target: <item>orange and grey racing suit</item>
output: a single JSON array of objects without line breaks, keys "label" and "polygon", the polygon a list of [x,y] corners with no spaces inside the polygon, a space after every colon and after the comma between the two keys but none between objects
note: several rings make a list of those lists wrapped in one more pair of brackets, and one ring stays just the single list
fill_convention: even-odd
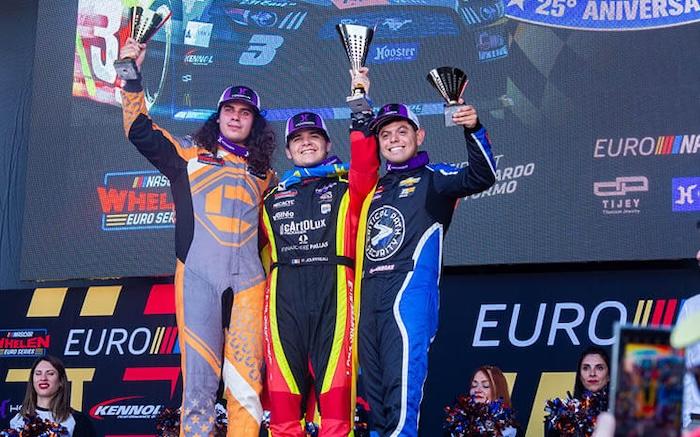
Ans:
[{"label": "orange and grey racing suit", "polygon": [[[177,220],[175,229],[177,265],[175,274],[176,312],[179,335],[183,381],[181,436],[207,435],[214,429],[215,419],[214,401],[223,372],[229,424],[227,436],[258,437],[262,411],[259,398],[262,388],[261,368],[263,359],[262,338],[265,277],[258,251],[258,223],[262,197],[273,177],[271,171],[261,177],[250,172],[245,158],[220,148],[216,156],[184,139],[177,139],[154,123],[148,115],[141,86],[128,81],[122,93],[124,128],[130,141],[156,168],[170,180]],[[222,320],[229,310],[222,305],[231,305],[229,321]]]}]

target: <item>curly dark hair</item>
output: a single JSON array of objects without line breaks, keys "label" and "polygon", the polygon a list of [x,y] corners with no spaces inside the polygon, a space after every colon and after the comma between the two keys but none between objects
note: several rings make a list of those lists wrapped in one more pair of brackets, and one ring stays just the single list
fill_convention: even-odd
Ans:
[{"label": "curly dark hair", "polygon": [[[252,173],[263,176],[271,169],[272,156],[276,147],[276,140],[274,132],[268,122],[263,116],[256,112],[250,135],[245,145],[248,149],[249,153],[247,160]],[[219,117],[218,111],[209,117],[205,123],[191,136],[195,143],[204,148],[212,154],[216,154],[219,146],[218,139],[220,132],[219,126],[217,121]]]}]

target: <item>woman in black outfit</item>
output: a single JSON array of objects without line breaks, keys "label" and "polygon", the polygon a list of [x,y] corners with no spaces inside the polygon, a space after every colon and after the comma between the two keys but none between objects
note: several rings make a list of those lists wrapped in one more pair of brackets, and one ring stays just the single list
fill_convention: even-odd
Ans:
[{"label": "woman in black outfit", "polygon": [[18,431],[22,429],[26,423],[35,417],[57,423],[66,428],[70,437],[96,437],[96,433],[92,424],[86,415],[70,408],[70,394],[68,388],[68,382],[64,365],[58,358],[51,356],[46,356],[36,360],[32,366],[28,380],[25,397],[20,412],[10,421],[10,427]]},{"label": "woman in black outfit", "polygon": [[[573,398],[581,400],[587,394],[600,394],[598,406],[600,412],[606,411],[608,406],[608,391],[610,379],[610,359],[606,350],[598,346],[591,346],[584,350],[579,359],[577,365],[577,375],[574,387]],[[551,422],[545,422],[545,437],[563,437],[561,433],[551,427]]]}]

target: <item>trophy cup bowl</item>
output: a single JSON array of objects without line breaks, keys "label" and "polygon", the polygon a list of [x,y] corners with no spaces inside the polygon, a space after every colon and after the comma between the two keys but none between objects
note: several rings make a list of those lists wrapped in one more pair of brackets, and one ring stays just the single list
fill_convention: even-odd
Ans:
[{"label": "trophy cup bowl", "polygon": [[446,101],[444,113],[445,126],[456,126],[452,119],[453,114],[459,110],[463,106],[458,103],[469,81],[466,74],[462,70],[452,67],[441,67],[430,70],[426,78]]},{"label": "trophy cup bowl", "polygon": [[[358,72],[365,64],[369,48],[374,32],[372,28],[358,25],[348,24],[339,24],[336,27],[348,58],[353,72]],[[354,84],[352,94],[345,99],[347,103],[353,113],[371,111],[371,105],[364,88],[361,84]]]},{"label": "trophy cup bowl", "polygon": [[[160,28],[170,17],[172,13],[166,5],[161,5],[156,11],[140,6],[130,7],[129,32],[130,37],[140,43],[146,43]],[[134,59],[128,58],[123,58],[114,62],[114,66],[117,73],[123,80],[133,80],[139,78],[138,69]]]}]

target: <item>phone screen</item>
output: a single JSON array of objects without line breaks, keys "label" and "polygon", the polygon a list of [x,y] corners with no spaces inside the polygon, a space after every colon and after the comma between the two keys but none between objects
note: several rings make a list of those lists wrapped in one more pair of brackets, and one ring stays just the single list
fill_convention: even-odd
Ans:
[{"label": "phone screen", "polygon": [[616,435],[629,437],[642,436],[680,436],[683,393],[683,380],[685,369],[683,352],[672,348],[669,343],[670,331],[665,329],[626,328],[622,326],[619,330],[619,340],[615,347],[613,370],[613,402],[611,406],[616,419]]}]

